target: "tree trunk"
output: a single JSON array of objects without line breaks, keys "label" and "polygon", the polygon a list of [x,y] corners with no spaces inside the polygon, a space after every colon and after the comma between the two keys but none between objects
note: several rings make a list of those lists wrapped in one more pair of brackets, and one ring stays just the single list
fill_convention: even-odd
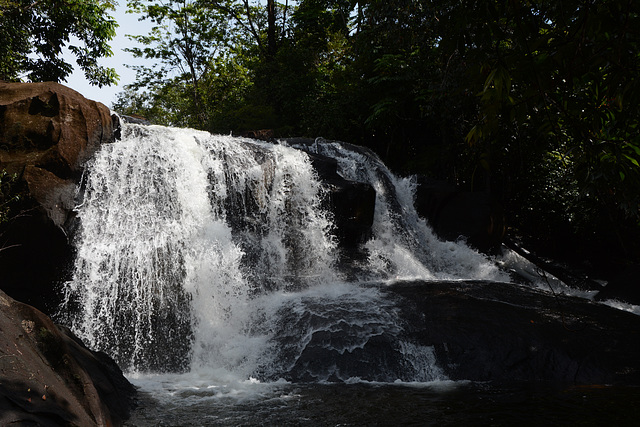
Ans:
[{"label": "tree trunk", "polygon": [[276,51],[276,24],[275,1],[273,0],[268,0],[267,3],[268,25],[267,34],[267,54],[268,58],[274,58]]}]

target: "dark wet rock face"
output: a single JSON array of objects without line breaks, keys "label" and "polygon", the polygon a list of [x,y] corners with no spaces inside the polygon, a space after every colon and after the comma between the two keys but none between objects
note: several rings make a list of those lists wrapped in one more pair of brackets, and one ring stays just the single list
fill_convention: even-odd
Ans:
[{"label": "dark wet rock face", "polygon": [[[358,254],[358,246],[368,240],[371,236],[371,229],[374,219],[376,196],[375,190],[369,183],[347,180],[338,173],[338,163],[337,159],[313,152],[314,139],[300,137],[283,139],[281,141],[291,146],[305,151],[320,180],[327,190],[327,202],[329,209],[332,213],[335,227],[334,233],[347,258],[357,258],[363,254]],[[374,155],[364,148],[353,145],[341,143],[348,146],[355,152],[364,151],[369,155]]]},{"label": "dark wet rock face", "polygon": [[550,294],[518,284],[480,281],[422,281],[418,280],[374,285],[382,294],[375,302],[346,296],[340,299],[304,298],[283,307],[278,313],[282,326],[275,335],[284,369],[270,373],[269,381],[284,378],[293,382],[343,382],[355,377],[368,381],[430,381],[444,378],[456,381],[477,381],[498,384],[530,382],[565,385],[614,385],[637,386],[640,382],[640,316],[581,298]]},{"label": "dark wet rock face", "polygon": [[390,294],[402,297],[402,309],[407,322],[409,335],[423,345],[434,346],[438,364],[450,379],[484,381],[554,381],[576,384],[626,384],[637,385],[640,381],[640,317],[632,314],[578,298],[558,295],[554,296],[515,284],[482,282],[438,283],[413,282],[395,285],[389,288]]},{"label": "dark wet rock face", "polygon": [[135,390],[112,360],[105,355],[88,350],[68,329],[56,326],[47,316],[35,309],[12,299],[0,290],[0,378],[0,425],[30,425],[51,426],[70,425],[89,426],[122,425],[132,407]]},{"label": "dark wet rock face", "polygon": [[376,198],[376,193],[373,187],[367,183],[348,180],[339,175],[337,171],[337,160],[326,156],[307,152],[313,166],[322,182],[328,190],[328,203],[333,216],[336,237],[343,248],[353,251],[357,249],[358,245],[365,242],[370,236],[374,218]]}]

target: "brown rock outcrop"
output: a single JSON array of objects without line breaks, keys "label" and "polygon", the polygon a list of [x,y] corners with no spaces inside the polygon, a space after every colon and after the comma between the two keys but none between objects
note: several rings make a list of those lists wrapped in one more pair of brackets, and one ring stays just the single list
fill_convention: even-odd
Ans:
[{"label": "brown rock outcrop", "polygon": [[21,194],[19,212],[13,212],[14,218],[7,224],[0,225],[0,288],[15,298],[49,314],[57,307],[58,297],[52,286],[67,279],[68,264],[73,257],[68,232],[72,228],[73,210],[77,185],[81,178],[84,164],[102,144],[114,139],[114,121],[108,108],[102,104],[87,99],[77,92],[58,83],[16,83],[0,82],[0,169],[19,177],[13,189]]},{"label": "brown rock outcrop", "polygon": [[[84,163],[97,149],[103,143],[113,141],[114,123],[109,109],[102,104],[87,99],[77,92],[57,83],[14,83],[0,82],[0,167],[10,173],[18,173],[27,185],[30,195],[44,208],[56,225],[63,226],[65,218],[60,209],[68,211],[70,202],[67,187],[75,184],[81,173]],[[66,194],[61,201],[59,189]]]},{"label": "brown rock outcrop", "polygon": [[35,309],[12,299],[0,290],[0,381],[0,425],[30,425],[51,426],[68,425],[91,426],[120,426],[129,415],[135,391],[115,363],[104,354],[91,352],[67,330],[54,324],[47,316]]}]

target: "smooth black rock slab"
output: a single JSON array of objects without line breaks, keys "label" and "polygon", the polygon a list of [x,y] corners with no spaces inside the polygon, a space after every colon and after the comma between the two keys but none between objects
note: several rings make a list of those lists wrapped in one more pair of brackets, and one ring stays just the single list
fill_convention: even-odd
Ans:
[{"label": "smooth black rock slab", "polygon": [[390,297],[397,297],[405,320],[407,337],[423,345],[434,346],[438,364],[450,379],[482,381],[555,381],[579,384],[617,384],[640,385],[640,316],[576,297],[557,295],[509,283],[477,282],[402,282],[386,287]]}]

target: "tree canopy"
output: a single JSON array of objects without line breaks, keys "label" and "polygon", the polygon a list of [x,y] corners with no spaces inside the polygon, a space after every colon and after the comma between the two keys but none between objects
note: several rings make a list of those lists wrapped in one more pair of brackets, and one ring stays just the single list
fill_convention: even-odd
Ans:
[{"label": "tree canopy", "polygon": [[[640,258],[640,133],[639,60],[640,3],[633,0],[504,1],[336,0],[129,0],[128,7],[155,24],[151,34],[132,38],[138,46],[130,48],[134,55],[154,60],[155,66],[137,68],[138,80],[121,93],[114,107],[124,113],[142,115],[157,123],[236,133],[268,128],[277,136],[322,136],[365,145],[375,150],[394,169],[402,173],[418,173],[453,182],[464,190],[489,192],[504,205],[511,222],[534,236],[572,236],[593,246],[616,247],[615,254],[636,259]],[[28,42],[19,37],[7,44],[16,52]],[[36,3],[1,0],[6,4],[40,5]],[[77,5],[84,2],[66,0],[64,4]],[[29,41],[40,47],[41,37]],[[29,63],[24,55],[17,63]],[[91,2],[96,8],[108,4]]]},{"label": "tree canopy", "polygon": [[107,13],[114,8],[114,2],[110,0],[0,0],[0,80],[63,81],[72,73],[73,66],[62,57],[63,48],[68,48],[75,56],[77,64],[91,84],[101,86],[113,84],[117,81],[118,77],[114,69],[99,66],[98,59],[113,55],[109,43],[114,37],[117,24]]},{"label": "tree canopy", "polygon": [[[156,123],[238,134],[264,129],[275,136],[319,136],[364,145],[376,151],[391,168],[403,174],[422,174],[453,183],[463,190],[488,192],[505,210],[509,223],[525,233],[579,258],[590,248],[592,260],[600,256],[640,262],[640,2],[633,0],[529,0],[525,1],[415,0],[127,0],[128,9],[154,25],[149,35],[132,36],[132,55],[149,60],[154,65],[134,67],[138,78],[121,92],[113,108],[125,114],[139,114]],[[0,80],[63,81],[74,69],[60,54],[68,48],[92,85],[109,85],[118,80],[114,70],[98,65],[98,59],[112,55],[108,42],[114,37],[117,24],[109,15],[115,0],[0,0]],[[4,192],[12,181],[4,175],[1,180]],[[0,200],[3,216],[11,199]],[[576,243],[568,250],[560,243],[571,240]]]}]

